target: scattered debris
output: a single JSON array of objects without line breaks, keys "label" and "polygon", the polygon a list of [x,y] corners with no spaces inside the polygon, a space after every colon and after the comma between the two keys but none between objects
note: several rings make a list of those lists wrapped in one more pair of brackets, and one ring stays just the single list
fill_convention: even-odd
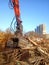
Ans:
[{"label": "scattered debris", "polygon": [[[24,36],[24,37],[22,37],[19,39],[19,42],[18,42],[19,44],[18,44],[18,47],[16,47],[16,45],[14,44],[14,42],[11,42],[10,38],[11,39],[12,36],[10,37],[10,35],[8,34],[9,35],[9,38],[6,39],[6,43],[5,43],[5,40],[4,43],[2,43],[2,45],[1,45],[1,43],[0,44],[1,46],[0,46],[0,49],[1,51],[0,51],[0,60],[1,62],[0,62],[0,65],[49,65],[49,44],[47,40],[44,40],[43,39],[41,41],[38,41],[39,42],[35,41],[35,37],[34,37],[34,40],[32,39],[32,37],[29,36]],[[14,44],[14,47],[13,46],[9,48],[9,47],[6,47],[6,45],[5,44],[8,42],[9,43],[9,40],[10,40],[10,44],[9,45],[12,43],[12,46]],[[2,42],[2,41],[0,41],[0,42]],[[7,35],[6,36],[8,37]],[[4,45],[2,46],[2,45]],[[0,37],[1,38],[1,37]],[[0,39],[1,40],[1,39]],[[2,40],[3,40],[3,39]],[[4,47],[3,47],[4,46]],[[6,47],[6,48],[5,47]],[[1,49],[2,48],[2,49]]]}]

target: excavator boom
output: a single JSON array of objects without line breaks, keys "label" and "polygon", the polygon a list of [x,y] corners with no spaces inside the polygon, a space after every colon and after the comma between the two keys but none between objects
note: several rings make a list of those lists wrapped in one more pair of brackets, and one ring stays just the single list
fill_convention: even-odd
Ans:
[{"label": "excavator boom", "polygon": [[22,22],[20,18],[20,13],[19,4],[19,0],[12,0],[14,10],[16,19],[17,25],[16,30],[17,28],[17,32],[22,34]]},{"label": "excavator boom", "polygon": [[13,6],[14,4],[14,9],[15,15],[16,17],[20,17],[20,13],[19,6],[19,0],[12,0]]}]

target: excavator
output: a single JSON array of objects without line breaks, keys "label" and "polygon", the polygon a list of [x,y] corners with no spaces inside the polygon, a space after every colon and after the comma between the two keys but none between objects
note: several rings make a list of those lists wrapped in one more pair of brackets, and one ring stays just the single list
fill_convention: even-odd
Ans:
[{"label": "excavator", "polygon": [[[6,46],[7,47],[14,47],[14,48],[18,47],[19,39],[19,36],[22,36],[23,27],[22,22],[20,16],[20,11],[19,4],[19,0],[9,0],[10,5],[13,7],[15,15],[16,21],[15,25],[16,23],[16,28],[15,35],[18,36],[18,37],[15,37],[11,38],[10,43],[8,40]],[[9,46],[12,44],[13,46]],[[13,21],[12,20],[12,22],[13,22]],[[13,42],[14,43],[12,43],[12,42]]]},{"label": "excavator", "polygon": [[15,32],[20,34],[21,36],[22,34],[23,28],[21,19],[20,14],[20,9],[19,4],[19,0],[9,0],[10,5],[13,7],[15,15],[16,21],[15,25],[16,23],[16,31]]}]

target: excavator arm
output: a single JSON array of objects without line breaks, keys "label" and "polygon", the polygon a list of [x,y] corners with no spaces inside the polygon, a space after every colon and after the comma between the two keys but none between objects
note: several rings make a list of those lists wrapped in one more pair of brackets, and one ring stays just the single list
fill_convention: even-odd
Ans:
[{"label": "excavator arm", "polygon": [[22,34],[22,28],[23,30],[22,22],[20,18],[20,13],[19,4],[19,0],[12,0],[14,10],[16,19],[17,25],[16,30],[17,28],[17,32]]}]

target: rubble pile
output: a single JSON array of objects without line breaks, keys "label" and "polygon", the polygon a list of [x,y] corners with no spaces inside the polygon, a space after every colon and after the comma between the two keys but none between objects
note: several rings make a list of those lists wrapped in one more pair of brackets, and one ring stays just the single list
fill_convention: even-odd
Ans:
[{"label": "rubble pile", "polygon": [[37,36],[34,36],[35,34],[34,35],[30,34],[26,35],[28,34],[24,35],[24,36],[20,38],[19,43],[19,47],[17,48],[5,48],[4,50],[0,51],[0,65],[49,65],[49,40],[42,38],[36,35]]}]

